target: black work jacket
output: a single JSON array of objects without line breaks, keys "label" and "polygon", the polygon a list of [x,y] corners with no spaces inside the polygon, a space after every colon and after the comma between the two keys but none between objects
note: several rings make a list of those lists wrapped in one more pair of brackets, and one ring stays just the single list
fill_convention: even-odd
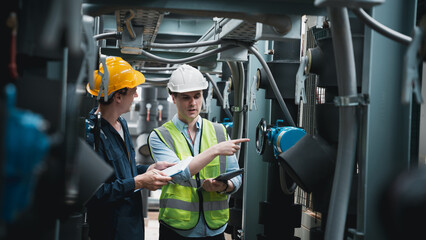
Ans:
[{"label": "black work jacket", "polygon": [[[111,177],[108,181],[101,185],[92,198],[86,203],[89,225],[89,233],[92,240],[124,239],[128,240],[137,239],[139,240],[144,239],[144,227],[142,205],[142,201],[140,191],[135,191],[134,177],[145,172],[148,166],[135,164],[135,153],[128,128],[127,124],[124,118],[120,117],[118,120],[121,124],[124,134],[124,141],[116,130],[105,120],[101,117],[101,126],[99,134],[98,154],[114,168],[115,175]],[[93,108],[86,120],[86,140],[93,148],[95,144],[95,138],[94,129],[97,119],[95,114],[96,108]]]}]

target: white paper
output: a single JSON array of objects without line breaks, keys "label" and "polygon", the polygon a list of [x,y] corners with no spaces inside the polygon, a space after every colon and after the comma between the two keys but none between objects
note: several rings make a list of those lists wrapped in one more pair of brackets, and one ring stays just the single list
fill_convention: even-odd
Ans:
[{"label": "white paper", "polygon": [[193,158],[193,157],[189,156],[191,157],[186,158],[186,159],[181,161],[175,165],[172,166],[163,170],[161,171],[168,176],[172,176],[177,174],[181,172],[186,169],[189,164]]}]

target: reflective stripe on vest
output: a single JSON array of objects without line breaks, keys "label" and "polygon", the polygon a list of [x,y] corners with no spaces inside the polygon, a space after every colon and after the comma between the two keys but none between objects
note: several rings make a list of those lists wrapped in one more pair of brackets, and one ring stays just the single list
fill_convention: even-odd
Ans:
[{"label": "reflective stripe on vest", "polygon": [[[176,199],[160,199],[160,208],[167,208],[165,207],[180,209],[188,211],[199,211],[199,203],[197,202],[189,202],[183,201]],[[209,203],[203,203],[203,210],[206,211],[211,211],[227,209],[228,207],[228,200],[225,200],[221,201],[217,201]]]},{"label": "reflective stripe on vest", "polygon": [[[175,228],[185,230],[195,227],[198,222],[200,210],[202,210],[206,222],[209,228],[213,229],[217,229],[226,224],[229,218],[229,213],[228,196],[214,192],[201,191],[202,199],[202,204],[200,207],[200,199],[196,188],[201,185],[204,179],[215,177],[222,173],[226,172],[226,156],[219,156],[213,160],[199,172],[200,181],[198,182],[194,177],[187,181],[174,184],[169,184],[163,187],[160,199],[160,204],[159,219],[163,222]],[[186,139],[181,132],[177,130],[172,121],[168,121],[160,127],[155,130],[161,140],[182,160],[192,155],[190,148]],[[203,118],[200,146],[200,152],[201,152],[218,143],[227,140],[225,128],[221,124],[213,123]]]}]

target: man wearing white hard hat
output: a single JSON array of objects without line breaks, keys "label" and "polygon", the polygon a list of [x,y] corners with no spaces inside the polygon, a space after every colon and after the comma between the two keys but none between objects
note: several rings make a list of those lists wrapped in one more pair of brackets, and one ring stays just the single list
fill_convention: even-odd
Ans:
[{"label": "man wearing white hard hat", "polygon": [[240,175],[224,182],[213,179],[223,173],[238,170],[239,166],[234,153],[240,149],[239,143],[249,141],[249,139],[243,139],[229,140],[223,125],[211,122],[199,116],[203,100],[203,92],[209,85],[199,70],[187,65],[182,65],[172,73],[167,87],[177,109],[177,113],[172,119],[153,131],[149,138],[149,144],[152,157],[155,161],[165,161],[176,163],[185,160],[192,159],[187,167],[181,172],[173,176],[173,183],[163,186],[160,201],[159,219],[160,223],[160,239],[213,239],[224,240],[224,233],[229,217],[229,195],[237,191],[243,182]]}]

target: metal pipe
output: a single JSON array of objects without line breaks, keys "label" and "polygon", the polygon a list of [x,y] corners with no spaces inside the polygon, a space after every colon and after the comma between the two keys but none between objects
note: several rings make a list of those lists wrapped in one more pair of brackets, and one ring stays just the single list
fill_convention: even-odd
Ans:
[{"label": "metal pipe", "polygon": [[104,39],[121,39],[122,35],[122,33],[120,32],[108,32],[106,33],[98,34],[92,37],[96,41]]},{"label": "metal pipe", "polygon": [[[176,64],[181,63],[186,63],[194,61],[211,55],[237,47],[232,44],[238,44],[238,45],[246,48],[257,57],[260,62],[265,70],[267,74],[269,82],[283,112],[288,124],[292,126],[296,126],[286,105],[281,94],[280,93],[272,74],[266,62],[262,57],[258,51],[252,46],[248,46],[245,44],[240,44],[236,41],[230,41],[231,44],[201,53],[197,55],[191,57],[180,59],[168,59],[156,56],[148,52],[142,50],[141,54],[156,61]],[[197,46],[201,46],[205,44],[217,44],[224,41],[220,40],[215,40],[213,41],[208,41],[197,43],[192,43],[193,47]],[[174,46],[175,47],[181,44],[161,44],[159,45],[170,47]],[[184,46],[188,48],[188,45]]]},{"label": "metal pipe", "polygon": [[218,45],[224,42],[223,40],[219,39],[217,40],[206,41],[200,42],[187,43],[173,44],[169,44],[151,43],[147,43],[146,42],[145,47],[150,48],[169,49],[184,48],[201,47],[205,46]]},{"label": "metal pipe", "polygon": [[166,84],[170,79],[171,78],[145,78],[146,82],[160,83],[164,83]]},{"label": "metal pipe", "polygon": [[[345,225],[348,207],[351,189],[351,185],[354,172],[358,124],[356,116],[356,106],[341,106],[339,109],[339,139],[336,164],[331,195],[329,206],[325,235],[325,240],[339,240],[344,239]],[[338,91],[340,96],[352,96],[357,95],[355,63],[348,13],[347,8],[337,8],[329,7],[328,12],[332,25],[331,29],[333,41],[333,49],[336,54],[335,61],[337,73]]]},{"label": "metal pipe", "polygon": [[143,67],[138,69],[141,71],[154,72],[168,71],[172,71],[177,69],[177,67]]},{"label": "metal pipe", "polygon": [[369,15],[361,8],[355,8],[357,9],[352,9],[353,13],[368,26],[384,36],[401,43],[407,45],[409,45],[412,40],[412,38],[403,34],[400,33],[384,25],[377,21]]},{"label": "metal pipe", "polygon": [[159,57],[146,51],[142,50],[141,54],[156,61],[175,64],[192,62],[218,53],[224,51],[237,47],[238,46],[232,45],[228,45],[221,47],[211,50],[189,57],[180,59],[170,59]]},{"label": "metal pipe", "polygon": [[286,105],[281,94],[280,93],[276,83],[272,74],[266,62],[262,57],[258,51],[252,46],[240,45],[246,47],[251,53],[255,55],[265,70],[267,75],[268,80],[273,91],[282,110],[284,114],[284,116],[287,122],[290,126],[292,126],[296,127],[296,126]]},{"label": "metal pipe", "polygon": [[61,110],[60,123],[59,128],[61,133],[65,133],[65,129],[67,124],[66,122],[67,102],[67,87],[68,77],[67,79],[68,71],[68,49],[66,46],[63,50],[62,74],[62,79],[61,100]]},{"label": "metal pipe", "polygon": [[[220,105],[223,106],[223,101],[224,103],[223,96],[221,94],[219,89],[217,85],[213,80],[210,75],[211,74],[205,73],[205,75],[207,79],[212,85],[215,92]],[[233,117],[231,111],[230,113],[229,109],[224,109],[225,112],[230,120],[233,121]]]}]

